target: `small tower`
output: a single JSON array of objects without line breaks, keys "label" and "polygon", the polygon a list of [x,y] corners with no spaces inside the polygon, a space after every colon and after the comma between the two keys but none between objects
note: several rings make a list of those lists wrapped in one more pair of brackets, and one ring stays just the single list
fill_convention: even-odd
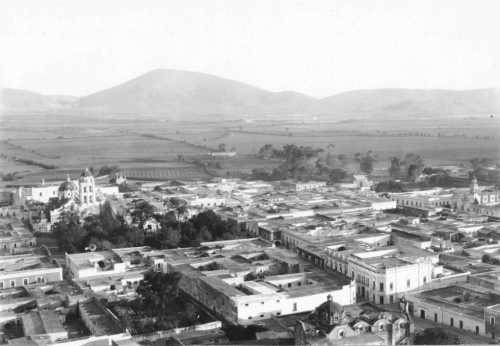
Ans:
[{"label": "small tower", "polygon": [[87,167],[81,174],[79,178],[79,197],[81,205],[87,205],[92,204],[96,202],[95,193],[95,182],[94,178]]},{"label": "small tower", "polygon": [[475,176],[473,175],[471,180],[470,189],[470,193],[473,199],[479,201],[479,191],[480,193],[478,182]]}]

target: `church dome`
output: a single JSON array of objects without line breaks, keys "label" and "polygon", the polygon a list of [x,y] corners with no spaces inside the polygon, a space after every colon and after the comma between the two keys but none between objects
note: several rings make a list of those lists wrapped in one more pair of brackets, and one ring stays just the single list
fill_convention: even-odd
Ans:
[{"label": "church dome", "polygon": [[77,188],[76,184],[70,181],[64,181],[59,187],[59,191],[76,191],[77,189]]}]

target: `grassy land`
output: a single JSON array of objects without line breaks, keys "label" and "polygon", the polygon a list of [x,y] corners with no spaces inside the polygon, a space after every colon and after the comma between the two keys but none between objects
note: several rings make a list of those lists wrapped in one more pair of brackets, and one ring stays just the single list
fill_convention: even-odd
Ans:
[{"label": "grassy land", "polygon": [[[362,121],[358,120],[340,121],[333,119],[316,120],[295,118],[276,121],[269,120],[220,122],[215,119],[203,122],[166,121],[153,118],[110,118],[106,120],[62,115],[61,116],[5,117],[0,124],[0,151],[3,155],[0,159],[0,173],[19,172],[18,175],[34,178],[51,177],[59,178],[66,171],[77,171],[86,166],[117,165],[130,170],[135,169],[138,175],[156,176],[160,179],[176,178],[183,173],[175,165],[180,155],[188,161],[205,154],[223,142],[228,150],[236,149],[240,155],[235,159],[224,161],[220,174],[239,170],[247,171],[253,168],[268,168],[276,164],[256,159],[253,155],[263,145],[267,143],[277,146],[291,143],[325,148],[329,146],[336,154],[351,154],[373,150],[379,157],[379,167],[386,167],[389,156],[412,152],[422,155],[428,164],[457,164],[475,157],[500,157],[500,121],[496,119],[458,118],[436,121],[429,119]],[[55,172],[14,160],[14,157],[56,166]],[[197,175],[188,170],[188,175]]]}]

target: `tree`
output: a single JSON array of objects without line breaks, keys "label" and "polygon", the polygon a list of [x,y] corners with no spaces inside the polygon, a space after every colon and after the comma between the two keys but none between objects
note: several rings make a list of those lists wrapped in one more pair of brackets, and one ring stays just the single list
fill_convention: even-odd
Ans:
[{"label": "tree", "polygon": [[273,158],[277,156],[277,150],[270,144],[266,144],[260,148],[257,154],[257,156],[263,159],[269,159]]},{"label": "tree", "polygon": [[406,191],[402,184],[401,183],[390,180],[391,181],[386,181],[380,182],[376,184],[374,190],[379,193],[382,192],[404,192]]},{"label": "tree", "polygon": [[375,155],[370,151],[369,150],[366,154],[356,153],[355,156],[356,161],[359,163],[361,171],[367,174],[371,174],[373,171],[373,166],[376,161],[377,160]]},{"label": "tree", "polygon": [[397,179],[399,179],[401,175],[401,162],[399,158],[397,157],[391,157],[390,159],[390,163],[389,174],[392,178]]},{"label": "tree", "polygon": [[149,218],[153,216],[155,209],[151,204],[144,200],[139,200],[141,201],[136,202],[134,211],[132,213],[133,216],[137,218],[141,221],[144,221]]},{"label": "tree", "polygon": [[2,179],[4,181],[12,181],[16,179],[16,173],[8,173],[4,175],[3,174]]},{"label": "tree", "polygon": [[70,253],[79,252],[84,246],[84,239],[86,238],[87,234],[86,230],[80,225],[79,218],[77,214],[72,212],[63,212],[60,216],[58,221],[53,225],[52,230],[54,237],[57,241],[59,248],[65,252]]},{"label": "tree", "polygon": [[419,155],[411,153],[405,155],[404,160],[404,164],[406,168],[406,170],[407,178],[411,181],[415,181],[422,172],[424,168],[424,161]]},{"label": "tree", "polygon": [[118,166],[109,166],[105,165],[101,167],[98,172],[98,176],[109,175],[118,172],[119,168]]},{"label": "tree", "polygon": [[149,271],[145,274],[144,278],[140,283],[136,291],[139,296],[140,301],[143,308],[148,314],[156,316],[160,319],[168,315],[169,307],[174,303],[178,296],[179,292],[179,282],[181,278],[181,274],[179,272],[165,273]]},{"label": "tree", "polygon": [[347,177],[347,173],[345,170],[341,169],[332,169],[329,174],[329,180],[334,183],[337,183],[341,181]]},{"label": "tree", "polygon": [[441,328],[427,328],[422,331],[416,334],[414,340],[414,345],[453,345],[462,343],[459,337],[455,335],[446,332]]}]

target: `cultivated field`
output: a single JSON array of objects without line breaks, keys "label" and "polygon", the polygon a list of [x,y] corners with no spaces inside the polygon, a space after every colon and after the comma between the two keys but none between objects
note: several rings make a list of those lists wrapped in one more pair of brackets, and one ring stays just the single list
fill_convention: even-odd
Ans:
[{"label": "cultivated field", "polygon": [[[249,172],[253,168],[272,168],[278,163],[257,159],[255,155],[259,148],[267,143],[279,146],[292,143],[324,148],[336,153],[349,155],[370,150],[379,156],[378,168],[386,167],[388,158],[393,155],[402,155],[409,152],[420,154],[428,164],[437,165],[462,164],[474,157],[487,157],[500,158],[500,121],[495,118],[481,118],[467,117],[436,120],[430,119],[364,121],[360,120],[340,121],[293,118],[225,121],[210,120],[197,122],[160,120],[150,117],[110,117],[105,120],[72,115],[41,115],[37,116],[4,116],[0,122],[0,174],[15,172],[29,180],[45,177],[49,179],[59,179],[69,172],[77,172],[86,165],[98,168],[104,165],[117,165],[139,179],[175,179],[185,177],[195,179],[205,175],[204,170],[193,164],[194,160],[204,157],[224,143],[226,150],[237,150],[237,159],[221,160],[222,169],[217,170],[222,174],[236,171]],[[48,170],[47,165],[55,167]]]}]

